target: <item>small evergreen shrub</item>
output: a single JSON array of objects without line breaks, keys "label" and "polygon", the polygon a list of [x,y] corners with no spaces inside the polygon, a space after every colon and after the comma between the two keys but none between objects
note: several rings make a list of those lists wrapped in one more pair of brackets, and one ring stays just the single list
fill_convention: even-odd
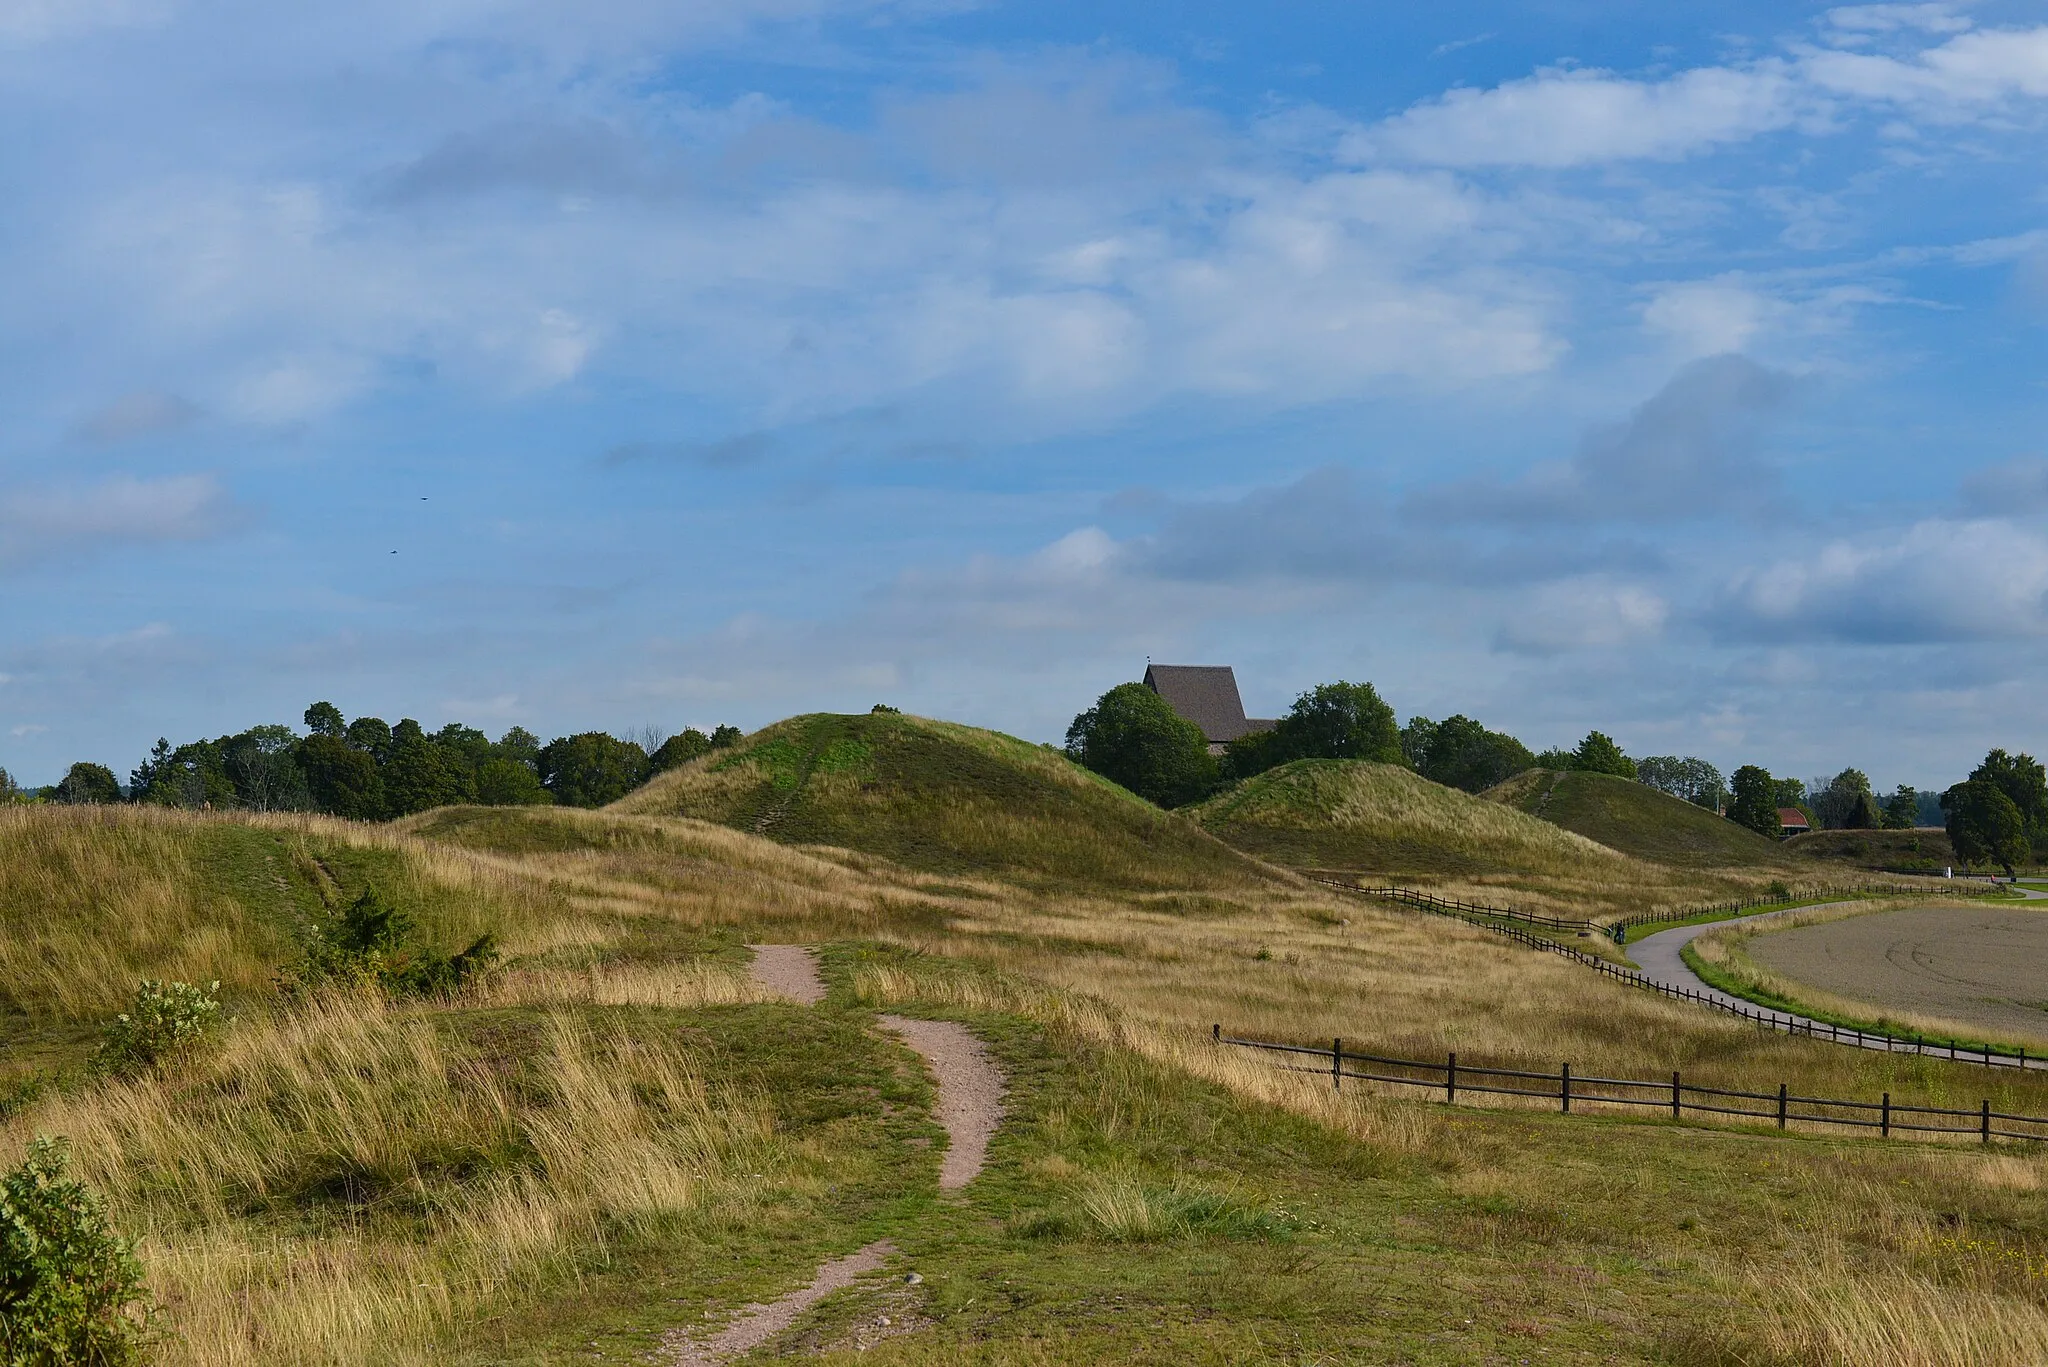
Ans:
[{"label": "small evergreen shrub", "polygon": [[0,1174],[0,1367],[124,1367],[141,1359],[147,1320],[147,1301],[132,1246],[110,1227],[98,1197],[66,1173],[66,1152],[60,1142],[37,1137],[19,1168]]},{"label": "small evergreen shrub", "polygon": [[499,958],[495,937],[487,931],[458,954],[448,955],[418,940],[416,923],[406,910],[386,902],[374,888],[368,888],[341,914],[315,925],[304,960],[294,969],[286,986],[298,989],[329,987],[373,987],[398,995],[448,995],[489,972]]},{"label": "small evergreen shrub", "polygon": [[185,983],[144,980],[139,987],[133,1005],[104,1027],[100,1046],[91,1063],[95,1072],[130,1078],[155,1069],[195,1049],[210,1035],[231,1020],[223,1017],[216,980],[204,989]]}]

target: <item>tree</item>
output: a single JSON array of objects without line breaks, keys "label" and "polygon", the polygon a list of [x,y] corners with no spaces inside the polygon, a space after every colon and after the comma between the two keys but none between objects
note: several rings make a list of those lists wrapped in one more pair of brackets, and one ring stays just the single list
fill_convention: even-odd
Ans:
[{"label": "tree", "polygon": [[130,797],[133,802],[171,805],[177,773],[173,753],[166,738],[160,737],[144,762],[131,772]]},{"label": "tree", "polygon": [[1550,747],[1536,756],[1536,767],[1547,770],[1571,770],[1574,766],[1574,752],[1558,747]]},{"label": "tree", "polygon": [[469,800],[474,794],[473,777],[448,750],[427,736],[417,721],[407,718],[392,729],[388,758],[380,767],[388,811],[395,817]]},{"label": "tree", "polygon": [[59,802],[75,805],[106,805],[120,803],[121,795],[119,784],[110,768],[104,765],[87,762],[79,762],[73,764],[57,786],[56,795]]},{"label": "tree", "polygon": [[1438,724],[1417,716],[1400,732],[1403,755],[1420,774],[1435,782],[1477,794],[1535,765],[1536,757],[1514,736],[1489,730],[1469,717],[1455,715]]},{"label": "tree", "polygon": [[1971,780],[1951,787],[1942,797],[1948,834],[1958,858],[1967,864],[1984,861],[1997,862],[2011,878],[2017,864],[2026,858],[2030,849],[2024,813],[1994,781]]},{"label": "tree", "polygon": [[651,770],[655,773],[662,773],[710,752],[713,748],[709,736],[695,728],[686,728],[683,732],[667,739],[650,757]]},{"label": "tree", "polygon": [[554,802],[553,797],[542,785],[536,768],[520,761],[493,755],[477,767],[475,780],[476,800],[486,806],[544,805]]},{"label": "tree", "polygon": [[1813,808],[1822,825],[1829,829],[1868,829],[1882,824],[1882,813],[1875,800],[1868,777],[1860,770],[1848,767],[1823,784],[1817,780],[1813,787]]},{"label": "tree", "polygon": [[730,748],[744,738],[744,733],[735,726],[721,724],[714,729],[709,738],[712,749]]},{"label": "tree", "polygon": [[1710,763],[1696,757],[1655,756],[1637,761],[1638,780],[1648,786],[1709,810],[1718,810],[1726,792],[1720,772]]},{"label": "tree", "polygon": [[2030,837],[2048,832],[2048,773],[2042,765],[2026,754],[2010,755],[2002,749],[1993,749],[1969,776],[1970,782],[1990,782],[1999,788],[2019,811],[2025,832]]},{"label": "tree", "polygon": [[1633,780],[1638,776],[1636,766],[1610,737],[1598,731],[1590,731],[1573,753],[1572,769],[1607,774]]},{"label": "tree", "polygon": [[1338,682],[1318,685],[1298,697],[1286,717],[1277,722],[1275,733],[1282,738],[1288,759],[1303,758],[1357,759],[1398,765],[1404,761],[1393,709],[1381,699],[1372,683]]},{"label": "tree", "polygon": [[596,808],[621,798],[645,781],[648,772],[646,755],[638,745],[595,731],[553,740],[539,752],[539,777],[558,804]]},{"label": "tree", "polygon": [[384,817],[386,806],[383,784],[375,762],[367,752],[353,748],[334,734],[316,733],[299,744],[298,760],[313,799],[320,810],[339,817],[356,820],[376,820]]},{"label": "tree", "polygon": [[1779,809],[1777,783],[1767,771],[1758,766],[1746,765],[1737,769],[1731,778],[1732,798],[1728,812],[1729,818],[1750,829],[1774,839],[1780,838],[1783,832],[1778,813]]},{"label": "tree", "polygon": [[0,803],[11,804],[22,800],[22,790],[5,768],[0,768]]},{"label": "tree", "polygon": [[311,705],[304,711],[303,720],[309,734],[339,739],[346,735],[346,727],[343,715],[331,702],[320,701]]},{"label": "tree", "polygon": [[1127,683],[1108,690],[1091,709],[1076,716],[1066,735],[1066,752],[1074,761],[1162,807],[1175,807],[1200,799],[1214,786],[1217,770],[1199,726],[1180,717],[1162,697],[1141,683]]},{"label": "tree", "polygon": [[543,744],[535,734],[519,726],[513,726],[507,730],[497,743],[496,752],[498,757],[524,763],[537,770],[539,753]]},{"label": "tree", "polygon": [[265,724],[221,742],[223,766],[233,784],[238,805],[253,811],[304,810],[315,804],[305,776],[297,762],[298,739],[288,727],[278,724]]},{"label": "tree", "polygon": [[1918,824],[1919,794],[1911,786],[1900,784],[1885,805],[1883,813],[1883,826],[1887,829],[1912,829]]},{"label": "tree", "polygon": [[344,737],[352,747],[368,754],[380,765],[389,759],[393,737],[392,728],[379,718],[373,717],[360,717],[349,723]]}]

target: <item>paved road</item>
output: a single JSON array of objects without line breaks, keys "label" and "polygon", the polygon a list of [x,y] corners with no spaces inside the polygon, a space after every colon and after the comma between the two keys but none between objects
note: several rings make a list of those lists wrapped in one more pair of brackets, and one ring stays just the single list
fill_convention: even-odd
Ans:
[{"label": "paved road", "polygon": [[[1671,929],[1651,934],[1628,944],[1625,951],[1651,980],[1665,986],[1696,993],[1721,1003],[1757,1011],[1756,1005],[1717,990],[1696,975],[1683,961],[1682,951],[1696,936],[1730,924],[1725,921]],[[1831,903],[1760,914],[1742,919],[1752,922],[1765,922],[1794,914],[1847,903]],[[1778,1011],[1777,1018],[1811,1026],[1817,1038],[1831,1039],[1829,1024]],[[1887,1052],[1896,1051],[1896,1047],[1881,1039],[1844,1038],[1833,1042]],[[2027,900],[2048,899],[2048,893],[2022,886],[2015,889]],[[2029,1068],[2048,1068],[2048,1060],[2027,1060]]]}]

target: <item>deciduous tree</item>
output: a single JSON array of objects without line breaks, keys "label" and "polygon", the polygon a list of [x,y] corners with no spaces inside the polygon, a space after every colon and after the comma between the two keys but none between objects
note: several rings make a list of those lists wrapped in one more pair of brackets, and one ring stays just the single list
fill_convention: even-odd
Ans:
[{"label": "deciduous tree", "polygon": [[1731,777],[1732,798],[1728,811],[1729,818],[1746,827],[1774,839],[1782,837],[1783,829],[1780,821],[1777,783],[1767,771],[1756,765],[1746,765],[1737,769]]},{"label": "deciduous tree", "polygon": [[1573,753],[1573,768],[1583,771],[1601,773],[1629,779],[1637,778],[1637,767],[1610,737],[1596,730],[1589,732]]},{"label": "deciduous tree", "polygon": [[1199,727],[1179,716],[1164,699],[1141,683],[1127,683],[1108,690],[1093,707],[1076,716],[1066,735],[1066,751],[1077,763],[1164,807],[1177,807],[1201,798],[1215,785],[1217,769]]},{"label": "deciduous tree", "polygon": [[1995,782],[1972,779],[1949,788],[1941,800],[1947,820],[1947,831],[1957,856],[1967,864],[1988,861],[2001,865],[2010,878],[2029,852],[2028,832],[2023,812]]},{"label": "deciduous tree", "polygon": [[559,804],[596,808],[621,798],[645,781],[648,772],[646,755],[636,743],[618,740],[606,733],[592,731],[552,741],[540,751],[539,768],[541,781]]}]

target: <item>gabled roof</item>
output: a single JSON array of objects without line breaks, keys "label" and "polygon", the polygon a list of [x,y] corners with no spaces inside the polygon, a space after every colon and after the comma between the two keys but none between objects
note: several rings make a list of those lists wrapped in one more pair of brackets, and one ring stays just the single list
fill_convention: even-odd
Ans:
[{"label": "gabled roof", "polygon": [[1804,812],[1795,807],[1782,807],[1777,810],[1781,827],[1809,827],[1810,823]]},{"label": "gabled roof", "polygon": [[1273,722],[1246,719],[1233,669],[1228,666],[1197,666],[1149,665],[1143,683],[1161,696],[1181,717],[1196,724],[1210,743],[1227,743],[1253,731],[1272,729]]}]

